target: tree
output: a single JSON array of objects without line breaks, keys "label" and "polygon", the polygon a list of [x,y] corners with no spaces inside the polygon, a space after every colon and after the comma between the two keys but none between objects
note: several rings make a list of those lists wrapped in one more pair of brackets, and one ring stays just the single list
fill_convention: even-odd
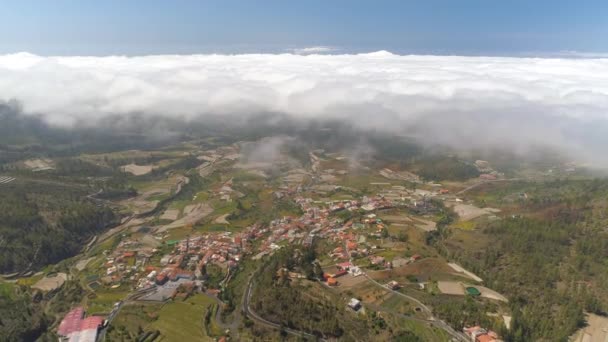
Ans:
[{"label": "tree", "polygon": [[387,229],[385,228],[383,229],[382,229],[381,233],[381,237],[384,238],[385,238],[389,237],[389,233]]},{"label": "tree", "polygon": [[409,235],[406,233],[402,231],[400,231],[397,237],[397,240],[401,242],[407,242],[409,239]]}]

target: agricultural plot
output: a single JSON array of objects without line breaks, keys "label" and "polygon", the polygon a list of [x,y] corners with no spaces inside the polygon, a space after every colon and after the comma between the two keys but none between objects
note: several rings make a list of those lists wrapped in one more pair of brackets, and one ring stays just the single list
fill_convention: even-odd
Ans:
[{"label": "agricultural plot", "polygon": [[404,224],[413,223],[412,219],[407,215],[403,214],[401,215],[381,215],[380,217],[381,219],[392,223],[399,224]]},{"label": "agricultural plot", "polygon": [[160,217],[161,220],[169,220],[173,221],[178,219],[180,212],[180,210],[176,209],[168,209],[167,211],[166,209]]},{"label": "agricultural plot", "polygon": [[443,260],[436,258],[426,258],[424,259],[410,263],[404,266],[396,267],[391,270],[369,271],[368,275],[380,283],[385,283],[391,280],[395,280],[403,284],[410,283],[413,276],[419,282],[424,282],[430,280],[454,280],[454,272]]},{"label": "agricultural plot", "polygon": [[451,281],[438,281],[437,283],[438,287],[441,292],[441,293],[449,295],[465,295],[465,289],[462,283],[461,282]]},{"label": "agricultural plot", "polygon": [[188,183],[189,179],[183,176],[175,175],[165,180],[149,183],[134,183],[133,185],[138,189],[139,195],[133,198],[122,201],[121,204],[132,210],[136,214],[145,213],[155,209],[159,202],[171,196],[180,192],[183,185]]},{"label": "agricultural plot", "polygon": [[51,276],[44,277],[35,283],[32,288],[47,292],[53,291],[59,288],[64,284],[67,279],[67,273],[58,273]]},{"label": "agricultural plot", "polygon": [[149,173],[154,169],[153,165],[138,165],[134,163],[130,163],[132,164],[125,165],[120,168],[125,172],[130,173],[136,176],[139,176],[144,175]]},{"label": "agricultural plot", "polygon": [[157,232],[164,232],[171,229],[195,224],[213,212],[213,208],[207,203],[200,203],[196,204],[187,205],[184,209],[182,218],[171,223],[167,225],[162,226],[157,229]]},{"label": "agricultural plot", "polygon": [[338,284],[340,288],[350,288],[365,282],[367,280],[365,277],[361,276],[354,276],[350,274],[348,274],[337,278]]},{"label": "agricultural plot", "polygon": [[453,207],[454,212],[458,213],[460,220],[465,221],[471,220],[485,215],[492,215],[501,211],[499,209],[491,208],[479,208],[475,206],[467,204],[455,204]]},{"label": "agricultural plot", "polygon": [[228,220],[227,222],[227,216],[228,218],[229,214],[225,214],[218,217],[214,220],[214,223],[221,224],[229,224]]},{"label": "agricultural plot", "polygon": [[475,285],[475,288],[477,288],[481,294],[481,297],[489,299],[491,299],[499,301],[508,302],[507,298],[501,294],[493,290],[483,286],[479,286]]},{"label": "agricultural plot", "polygon": [[410,314],[414,313],[415,307],[412,303],[400,296],[396,294],[391,294],[384,298],[386,299],[382,303],[380,308],[385,309],[390,312],[395,312],[401,314]]},{"label": "agricultural plot", "polygon": [[437,230],[436,222],[431,221],[429,220],[425,220],[417,217],[414,221],[414,225],[418,228],[424,231],[428,232],[432,231]]},{"label": "agricultural plot", "polygon": [[178,301],[164,305],[158,313],[158,319],[144,329],[147,330],[159,330],[162,336],[161,340],[169,342],[172,341],[180,342],[187,341],[213,341],[214,339],[206,335],[203,325],[203,318],[205,313],[215,301],[203,295],[196,295],[184,301]]},{"label": "agricultural plot", "polygon": [[16,179],[14,177],[4,176],[0,176],[0,185],[5,184],[7,184],[12,182]]},{"label": "agricultural plot", "polygon": [[77,262],[75,266],[75,268],[79,271],[83,271],[89,263],[90,261],[94,259],[94,257],[89,257],[91,258],[82,259]]},{"label": "agricultural plot", "polygon": [[34,172],[38,172],[42,171],[53,170],[54,168],[51,160],[47,159],[30,159],[32,160],[28,160],[24,161],[24,166]]},{"label": "agricultural plot", "polygon": [[508,299],[506,297],[495,291],[486,287],[482,286],[467,284],[462,282],[454,281],[438,281],[437,285],[441,293],[449,295],[460,295],[462,296],[467,294],[467,288],[473,288],[477,290],[480,297],[495,300],[504,302],[508,302]]}]

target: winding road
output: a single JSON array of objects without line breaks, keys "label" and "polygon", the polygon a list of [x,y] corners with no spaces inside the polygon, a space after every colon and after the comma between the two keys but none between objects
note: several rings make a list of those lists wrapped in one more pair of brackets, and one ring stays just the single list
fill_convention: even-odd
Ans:
[{"label": "winding road", "polygon": [[249,279],[247,289],[243,297],[243,312],[250,318],[260,324],[273,328],[277,329],[282,330],[292,335],[302,337],[309,338],[315,340],[325,341],[327,340],[305,332],[284,327],[279,324],[269,321],[263,318],[250,308],[250,301],[252,296],[253,282],[253,275]]},{"label": "winding road", "polygon": [[367,280],[376,285],[383,288],[384,290],[389,291],[406,299],[416,304],[424,311],[429,315],[429,319],[422,319],[401,314],[397,313],[391,311],[392,314],[396,314],[405,319],[417,321],[422,322],[427,322],[432,325],[443,330],[451,336],[462,342],[467,342],[471,340],[462,333],[458,332],[442,320],[435,319],[435,317],[433,317],[431,309],[417,299],[413,297],[391,289],[381,284],[367,275],[365,272],[363,275]]}]

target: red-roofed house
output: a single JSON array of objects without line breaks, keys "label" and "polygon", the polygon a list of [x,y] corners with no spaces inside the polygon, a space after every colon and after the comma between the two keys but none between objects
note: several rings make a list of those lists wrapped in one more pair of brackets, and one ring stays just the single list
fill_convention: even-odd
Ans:
[{"label": "red-roofed house", "polygon": [[338,263],[336,266],[340,269],[347,270],[353,265],[349,262],[341,262],[343,263]]},{"label": "red-roofed house", "polygon": [[163,285],[168,279],[167,275],[163,273],[162,273],[156,276],[156,283],[159,285]]},{"label": "red-roofed house", "polygon": [[489,331],[478,326],[467,328],[463,328],[463,332],[469,336],[475,342],[497,342],[501,341],[498,336],[494,331]]}]

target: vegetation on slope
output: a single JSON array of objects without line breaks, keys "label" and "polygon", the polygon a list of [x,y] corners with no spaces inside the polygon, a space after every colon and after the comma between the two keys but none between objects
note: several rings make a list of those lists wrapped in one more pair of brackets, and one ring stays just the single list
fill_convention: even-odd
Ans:
[{"label": "vegetation on slope", "polygon": [[608,292],[603,284],[608,280],[608,271],[605,266],[608,255],[607,234],[605,230],[607,207],[604,199],[608,193],[608,181],[556,181],[548,183],[531,185],[527,190],[529,198],[523,205],[524,216],[516,215],[485,225],[481,231],[462,233],[467,234],[477,234],[476,241],[489,241],[485,243],[469,245],[451,238],[446,241],[447,252],[484,278],[487,285],[509,297],[513,318],[511,330],[504,337],[510,341],[526,341],[542,339],[556,341],[566,340],[573,332],[584,324],[584,311],[602,314],[608,311]]},{"label": "vegetation on slope", "polygon": [[73,255],[82,249],[85,242],[116,220],[114,213],[108,208],[98,206],[83,199],[86,194],[84,190],[74,189],[59,185],[21,184],[16,184],[3,185],[0,201],[0,272],[6,273],[26,270],[57,262]]}]

